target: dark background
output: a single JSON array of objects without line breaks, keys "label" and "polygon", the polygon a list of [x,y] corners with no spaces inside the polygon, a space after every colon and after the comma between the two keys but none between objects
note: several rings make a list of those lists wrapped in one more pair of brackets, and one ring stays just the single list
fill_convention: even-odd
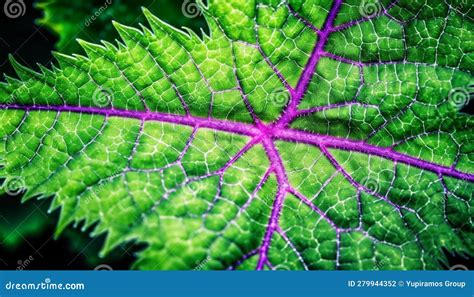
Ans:
[{"label": "dark background", "polygon": [[[104,238],[92,238],[88,235],[91,230],[87,232],[81,232],[77,229],[71,228],[57,239],[53,239],[58,212],[48,213],[49,200],[30,201],[20,206],[22,211],[18,211],[20,196],[12,197],[4,196],[0,198],[0,226],[6,226],[6,230],[0,240],[0,269],[7,270],[23,269],[30,270],[86,270],[93,269],[102,264],[106,264],[115,270],[131,269],[135,254],[141,247],[121,246],[111,255],[101,260],[97,255]],[[49,30],[36,24],[36,20],[41,17],[42,12],[33,8],[33,1],[26,0],[27,9],[24,16],[14,19],[7,18],[0,9],[0,73],[4,73],[12,77],[16,76],[8,60],[8,54],[12,54],[19,62],[31,68],[37,69],[37,63],[50,67],[53,58],[51,54],[57,41],[57,37],[52,34]],[[459,255],[453,255],[446,253],[450,262],[445,264],[447,269],[454,265],[461,264],[472,270],[474,266],[469,260]],[[472,104],[464,110],[472,114]],[[17,241],[17,244],[6,244],[6,240]],[[29,226],[22,230],[17,229],[19,225]],[[3,0],[1,4],[3,9]]]}]

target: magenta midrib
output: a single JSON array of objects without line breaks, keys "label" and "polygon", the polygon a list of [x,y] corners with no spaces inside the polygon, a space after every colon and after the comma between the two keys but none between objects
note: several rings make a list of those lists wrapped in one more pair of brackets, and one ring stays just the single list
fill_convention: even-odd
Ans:
[{"label": "magenta midrib", "polygon": [[15,104],[8,105],[0,104],[0,109],[10,109],[32,111],[73,112],[105,116],[135,119],[146,121],[155,121],[201,128],[205,128],[252,137],[264,136],[271,139],[298,143],[304,143],[316,146],[321,146],[349,151],[358,152],[380,157],[436,173],[444,176],[448,176],[474,182],[474,174],[464,173],[453,168],[444,166],[394,151],[393,149],[381,147],[369,144],[365,142],[346,139],[333,136],[316,134],[308,132],[287,128],[270,129],[263,131],[253,125],[209,118],[203,118],[187,115],[175,115],[155,112],[135,111],[130,111],[114,109],[107,109],[91,107],[61,106],[47,106],[43,105],[27,106]]},{"label": "magenta midrib", "polygon": [[34,105],[30,106],[17,104],[0,104],[0,109],[10,109],[30,111],[42,111],[65,112],[70,112],[104,116],[134,119],[145,121],[152,121],[163,122],[188,126],[206,128],[248,136],[256,136],[260,134],[260,129],[249,124],[240,123],[208,118],[204,118],[188,115],[170,114],[158,112],[144,111],[133,111],[113,108],[109,109],[94,107],[62,105]]},{"label": "magenta midrib", "polygon": [[[290,95],[290,100],[281,117],[270,129],[273,135],[276,129],[286,128],[293,118],[297,116],[298,108],[301,101],[304,96],[318,64],[320,60],[331,31],[333,23],[342,4],[342,0],[336,0],[333,4],[326,20],[322,31],[318,32],[318,40],[297,84],[296,89],[288,88]],[[273,142],[268,137],[264,137],[262,142],[272,165],[275,169],[275,173],[278,183],[278,187],[272,211],[260,250],[259,258],[256,269],[261,271],[268,263],[268,253],[273,235],[278,225],[279,220],[289,184],[283,163],[279,154]],[[265,132],[268,130],[261,130]]]},{"label": "magenta midrib", "polygon": [[324,49],[331,33],[333,25],[343,1],[341,0],[336,0],[333,5],[326,20],[323,30],[318,33],[318,40],[297,84],[296,89],[290,89],[291,100],[290,101],[287,108],[278,122],[277,125],[282,127],[288,125],[297,113],[298,111],[298,107],[304,96],[316,69],[319,62],[325,53]]},{"label": "magenta midrib", "polygon": [[273,235],[277,228],[278,227],[280,215],[282,210],[285,198],[288,192],[289,184],[288,177],[279,153],[276,148],[274,142],[269,138],[262,138],[262,144],[269,158],[277,179],[278,186],[270,217],[268,223],[266,230],[260,249],[259,258],[256,269],[261,271],[268,262],[268,253]]}]

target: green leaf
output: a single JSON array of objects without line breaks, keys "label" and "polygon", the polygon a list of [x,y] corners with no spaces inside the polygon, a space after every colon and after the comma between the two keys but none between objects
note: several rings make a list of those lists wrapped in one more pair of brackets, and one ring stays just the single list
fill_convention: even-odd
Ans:
[{"label": "green leaf", "polygon": [[106,234],[103,255],[121,243],[132,242],[146,246],[138,256],[137,269],[440,269],[446,260],[443,250],[472,256],[474,252],[473,218],[474,152],[473,117],[459,112],[469,102],[473,79],[472,41],[474,29],[470,7],[458,1],[355,1],[274,1],[214,0],[201,6],[211,33],[200,38],[196,34],[175,29],[145,10],[151,30],[143,26],[140,30],[114,23],[124,43],[98,45],[80,41],[88,56],[54,54],[60,64],[37,73],[12,61],[20,79],[7,77],[7,83],[0,85],[0,135],[2,139],[0,176],[4,176],[6,189],[10,181],[20,179],[26,191],[25,199],[53,197],[51,210],[61,209],[57,236],[71,223],[80,224],[94,235]]}]

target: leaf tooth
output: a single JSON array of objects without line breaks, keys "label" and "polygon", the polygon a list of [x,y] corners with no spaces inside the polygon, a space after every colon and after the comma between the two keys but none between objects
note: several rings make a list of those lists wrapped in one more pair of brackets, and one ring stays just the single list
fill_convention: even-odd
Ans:
[{"label": "leaf tooth", "polygon": [[222,36],[224,35],[222,30],[219,26],[218,21],[208,12],[207,12],[203,14],[209,29],[209,33],[205,32],[201,27],[202,40],[205,42],[213,39],[213,36],[216,36],[218,39],[218,36]]},{"label": "leaf tooth", "polygon": [[[7,104],[11,103],[15,101],[15,97],[13,94],[13,90],[16,88],[13,88],[11,84],[8,81],[8,79],[6,75],[5,74],[5,78],[7,82],[1,82],[0,85],[0,103]],[[15,84],[18,84],[16,81]]]},{"label": "leaf tooth", "polygon": [[219,36],[224,34],[223,30],[220,26],[218,21],[216,18],[207,7],[206,7],[204,3],[203,5],[201,0],[199,3],[201,3],[200,7],[207,25],[208,25],[209,29],[209,34],[207,34],[201,27],[201,31],[204,41],[207,39],[212,39],[212,38],[216,33]]},{"label": "leaf tooth", "polygon": [[37,64],[37,65],[41,72],[41,80],[45,82],[49,85],[51,86],[55,86],[56,82],[57,75],[62,71],[61,69],[54,66],[55,65],[51,63],[51,69],[48,68],[38,63]]},{"label": "leaf tooth", "polygon": [[189,36],[189,41],[195,43],[203,43],[208,40],[211,38],[203,28],[200,28],[200,31],[201,35],[198,35],[193,29],[186,27],[183,26],[182,28]]},{"label": "leaf tooth", "polygon": [[[41,72],[43,76],[47,76],[51,78],[54,77],[55,74],[54,73],[51,69],[49,69],[41,64],[37,63],[37,65]],[[52,65],[52,69],[55,70],[59,70],[58,68],[54,67],[54,65]]]},{"label": "leaf tooth", "polygon": [[25,81],[32,78],[41,78],[42,76],[41,74],[36,72],[29,68],[19,63],[13,56],[14,55],[8,55],[9,59],[15,71],[21,80]]},{"label": "leaf tooth", "polygon": [[[61,208],[57,225],[55,229],[54,236],[55,239],[59,238],[59,237],[70,224],[74,221],[74,218],[71,214],[71,212],[67,211],[67,205],[66,205]],[[48,212],[51,212],[61,207],[60,202],[56,200],[58,199],[53,199],[53,200],[49,209]]]},{"label": "leaf tooth", "polygon": [[70,224],[65,224],[61,222],[61,219],[59,219],[59,221],[55,229],[54,234],[54,239],[57,240],[64,231],[69,225]]},{"label": "leaf tooth", "polygon": [[133,45],[137,43],[136,40],[139,40],[144,41],[145,39],[143,33],[139,30],[135,28],[123,25],[117,22],[113,21],[112,23],[123,40],[127,45]]},{"label": "leaf tooth", "polygon": [[86,72],[88,71],[88,67],[84,65],[90,64],[90,60],[86,57],[79,55],[74,54],[73,56],[67,55],[57,52],[52,52],[53,55],[59,63],[59,66],[63,69],[72,66],[78,69],[81,69]]},{"label": "leaf tooth", "polygon": [[157,17],[150,11],[146,8],[142,7],[143,12],[149,23],[152,29],[155,33],[162,32],[166,33],[170,35],[184,45],[190,41],[190,36],[183,31],[175,27],[170,25],[164,21]]},{"label": "leaf tooth", "polygon": [[22,81],[32,80],[36,80],[49,85],[54,86],[56,79],[56,74],[49,69],[42,65],[38,63],[37,64],[41,72],[41,73],[35,71],[19,63],[14,57],[10,55],[9,58],[13,67],[18,75]]},{"label": "leaf tooth", "polygon": [[[203,28],[200,28],[201,36],[200,36],[192,29],[188,27],[183,26],[182,28],[185,33],[189,36],[191,40],[201,42],[205,41],[206,38],[210,38],[210,37]],[[196,3],[205,20],[207,24],[209,27],[211,22],[215,22],[208,8],[201,0],[197,0]],[[170,26],[169,24],[165,23],[166,25]]]},{"label": "leaf tooth", "polygon": [[140,28],[144,37],[146,38],[148,36],[153,36],[153,32],[149,28],[144,25],[140,23],[139,24]]},{"label": "leaf tooth", "polygon": [[[108,229],[106,238],[102,248],[99,254],[100,257],[104,257],[117,247],[123,240],[122,236],[116,232],[115,233],[113,229]],[[93,236],[96,237],[96,235]]]},{"label": "leaf tooth", "polygon": [[204,12],[208,12],[209,6],[205,4],[202,0],[197,0],[196,2],[200,10],[204,13]]},{"label": "leaf tooth", "polygon": [[86,232],[89,229],[93,228],[93,231],[89,234],[91,238],[96,238],[100,236],[105,235],[105,240],[101,249],[99,253],[99,257],[104,257],[119,245],[123,240],[122,236],[110,228],[107,228],[101,221],[97,219],[93,220],[89,219],[80,219],[76,218],[74,221],[74,226],[76,227],[83,221],[83,225],[81,229],[82,232]]},{"label": "leaf tooth", "polygon": [[116,40],[118,48],[117,50],[119,51],[122,50],[122,51],[127,50],[127,45],[126,45],[123,43],[117,40]]},{"label": "leaf tooth", "polygon": [[[109,51],[103,46],[99,45],[100,44],[91,43],[81,39],[77,39],[78,42],[83,48],[86,52],[87,56],[91,59],[93,59],[99,56],[105,56],[110,57]],[[110,58],[114,59],[114,56]]]},{"label": "leaf tooth", "polygon": [[86,72],[89,72],[90,70],[90,65],[91,61],[88,57],[80,55],[74,54],[73,53],[74,58],[76,58],[77,59],[76,66]]},{"label": "leaf tooth", "polygon": [[[108,52],[112,52],[114,53],[118,52],[118,48],[114,44],[104,40],[101,40],[101,42],[107,50]],[[124,45],[116,39],[117,45],[120,47]]]},{"label": "leaf tooth", "polygon": [[[100,219],[96,218],[92,218],[88,216],[79,217],[75,215],[74,216],[74,227],[77,228],[82,222],[81,232],[85,232],[84,233],[88,230],[93,229],[93,231],[89,233],[91,237],[96,237],[100,235],[106,231],[98,231],[98,229],[101,223]],[[94,226],[95,224],[95,228],[93,228]]]},{"label": "leaf tooth", "polygon": [[0,82],[0,103],[1,101],[2,95],[5,95],[10,96],[10,94],[9,85],[5,82]]},{"label": "leaf tooth", "polygon": [[52,68],[51,70],[53,74],[54,75],[56,76],[57,74],[62,72],[63,70],[62,71],[61,67],[57,67],[56,65],[52,64]]},{"label": "leaf tooth", "polygon": [[142,7],[142,11],[146,18],[150,26],[153,31],[160,31],[162,30],[160,26],[158,24],[160,23],[160,19],[153,14],[150,10],[145,7]]},{"label": "leaf tooth", "polygon": [[[78,61],[78,59],[73,56],[67,55],[59,52],[53,51],[52,54],[56,59],[59,63],[61,68],[63,68],[72,64],[72,65],[76,65]],[[64,65],[65,64],[67,65]]]},{"label": "leaf tooth", "polygon": [[23,84],[23,82],[22,81],[18,79],[13,77],[6,74],[4,74],[5,81],[8,83],[8,87],[10,94],[12,91],[12,87],[16,88],[17,87]]},{"label": "leaf tooth", "polygon": [[[2,103],[4,104],[10,102],[12,97],[10,90],[10,86],[6,83],[4,82],[0,82],[0,104]],[[4,163],[5,161],[1,158],[4,157],[0,155],[0,167],[3,165],[5,165]],[[0,168],[0,177],[1,175],[1,173],[4,168]],[[2,151],[1,149],[0,152]]]}]

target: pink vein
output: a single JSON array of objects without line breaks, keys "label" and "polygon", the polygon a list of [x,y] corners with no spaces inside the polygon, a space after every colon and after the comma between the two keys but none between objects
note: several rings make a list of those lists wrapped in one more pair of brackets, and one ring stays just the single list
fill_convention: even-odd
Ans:
[{"label": "pink vein", "polygon": [[342,0],[336,0],[331,9],[323,29],[319,34],[318,39],[310,58],[295,89],[288,88],[291,96],[290,101],[282,116],[274,126],[269,128],[259,129],[268,136],[264,138],[262,142],[276,174],[278,183],[278,188],[271,215],[259,254],[259,260],[256,269],[261,271],[268,263],[268,252],[273,234],[277,228],[284,201],[288,191],[289,185],[288,179],[282,162],[279,154],[270,136],[276,127],[286,127],[298,113],[298,107],[305,93],[314,74],[316,68],[324,52],[324,48],[328,40],[331,31],[333,27],[333,23],[342,4]]},{"label": "pink vein", "polygon": [[[128,118],[146,121],[156,121],[182,125],[200,128],[207,128],[255,138],[264,144],[264,139],[279,140],[300,143],[363,153],[387,159],[436,173],[439,175],[447,176],[474,182],[474,174],[465,173],[457,170],[452,167],[448,167],[427,161],[398,152],[391,148],[386,148],[373,145],[363,141],[358,141],[326,135],[322,135],[288,128],[281,128],[264,125],[257,127],[255,125],[208,118],[201,118],[189,115],[175,115],[155,112],[139,111],[130,111],[115,109],[107,109],[91,107],[83,107],[60,105],[62,106],[48,106],[44,105],[26,106],[15,104],[8,105],[0,104],[0,109],[12,109],[30,111],[74,112],[112,117]],[[259,141],[253,141],[252,144],[257,144]]]},{"label": "pink vein", "polygon": [[279,220],[285,197],[286,197],[289,187],[288,176],[287,178],[286,172],[279,154],[273,142],[270,138],[265,138],[261,141],[269,158],[278,182],[278,187],[272,210],[262,244],[259,250],[259,259],[256,269],[261,271],[268,262],[268,253],[272,238],[273,235],[277,229]]},{"label": "pink vein", "polygon": [[323,56],[325,45],[326,45],[333,28],[333,24],[335,19],[342,4],[343,0],[336,0],[333,5],[329,13],[329,15],[324,26],[323,30],[319,32],[318,40],[309,60],[297,85],[295,90],[290,90],[291,98],[289,105],[276,125],[282,127],[290,123],[297,113],[299,104],[304,96],[316,69],[317,65]]},{"label": "pink vein", "polygon": [[362,141],[357,141],[331,136],[321,135],[290,129],[283,129],[274,131],[274,138],[293,142],[304,143],[316,146],[332,148],[363,153],[370,155],[376,156],[413,166],[422,169],[446,176],[454,177],[472,182],[474,182],[474,175],[458,171],[451,167],[447,167],[423,160],[401,153],[395,151],[391,148],[387,148],[375,146]]},{"label": "pink vein", "polygon": [[44,111],[75,112],[79,113],[115,117],[135,119],[147,121],[156,121],[188,126],[213,129],[248,136],[256,136],[260,134],[260,129],[249,124],[240,123],[209,118],[204,118],[188,115],[180,115],[146,111],[131,111],[119,109],[108,109],[93,107],[70,106],[66,105],[56,106],[39,105],[27,106],[16,104],[0,104],[0,109],[13,109],[31,111]]}]

